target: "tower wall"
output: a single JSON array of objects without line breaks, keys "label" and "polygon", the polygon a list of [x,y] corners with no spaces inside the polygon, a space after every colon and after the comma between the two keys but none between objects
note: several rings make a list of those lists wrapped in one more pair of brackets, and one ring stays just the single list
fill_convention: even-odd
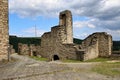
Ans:
[{"label": "tower wall", "polygon": [[8,49],[9,38],[8,31],[8,0],[0,0],[0,60],[5,59],[7,59]]},{"label": "tower wall", "polygon": [[[72,15],[71,12],[69,10],[66,10],[60,13],[59,18],[60,20],[59,20],[59,25],[63,27],[63,33],[62,33],[63,35],[61,35],[64,40],[62,40],[62,43],[67,43],[67,44],[73,43],[73,27],[72,27]],[[63,33],[64,33],[64,34]],[[64,38],[63,37],[64,37]]]}]

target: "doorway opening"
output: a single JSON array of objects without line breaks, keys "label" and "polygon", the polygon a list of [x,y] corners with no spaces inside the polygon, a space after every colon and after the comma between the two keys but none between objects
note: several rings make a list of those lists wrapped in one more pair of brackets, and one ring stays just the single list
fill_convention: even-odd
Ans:
[{"label": "doorway opening", "polygon": [[37,56],[37,52],[35,51],[33,51],[33,56]]},{"label": "doorway opening", "polygon": [[54,61],[59,60],[60,60],[58,56],[59,55],[54,55],[53,58]]}]

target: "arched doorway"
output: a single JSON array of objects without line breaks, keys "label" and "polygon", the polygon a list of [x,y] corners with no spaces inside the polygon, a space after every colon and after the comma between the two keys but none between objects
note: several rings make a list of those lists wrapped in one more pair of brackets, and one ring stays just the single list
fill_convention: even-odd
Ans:
[{"label": "arched doorway", "polygon": [[35,51],[33,51],[33,56],[37,56],[37,52]]},{"label": "arched doorway", "polygon": [[58,55],[54,55],[53,58],[54,61],[59,60],[59,59]]}]

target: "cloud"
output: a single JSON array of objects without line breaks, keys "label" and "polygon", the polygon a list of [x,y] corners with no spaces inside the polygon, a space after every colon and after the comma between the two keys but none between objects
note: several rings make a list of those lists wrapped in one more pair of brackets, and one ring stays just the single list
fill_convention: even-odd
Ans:
[{"label": "cloud", "polygon": [[41,35],[45,32],[47,31],[43,30],[42,30],[38,28],[37,27],[35,31],[35,27],[31,27],[22,31],[23,33],[21,34],[25,36],[23,37],[28,36],[26,37],[30,36],[34,37],[38,36],[36,37],[41,37]]},{"label": "cloud", "polygon": [[[94,28],[100,28],[104,30],[105,29],[110,30],[113,35],[114,33],[114,31],[120,30],[120,0],[9,0],[9,10],[11,14],[16,14],[22,17],[36,17],[40,16],[49,17],[58,17],[59,12],[64,10],[67,9],[71,10],[74,16],[78,16],[79,17],[83,16],[87,18],[89,18],[89,20],[83,21],[74,21],[74,23],[73,23],[75,28],[81,28],[85,27]],[[120,38],[119,34],[117,37],[119,37]]]},{"label": "cloud", "polygon": [[64,6],[64,1],[62,0],[53,0],[55,1],[51,0],[46,0],[48,1],[44,0],[9,0],[9,7],[10,13],[15,13],[22,17],[30,17],[43,16],[47,16],[47,17],[51,15],[53,17],[55,14],[56,16],[59,11],[60,10],[64,9],[65,5]]},{"label": "cloud", "polygon": [[83,33],[81,34],[77,35],[79,34],[74,35],[75,38],[78,38],[83,39],[88,36],[90,35],[87,33]]},{"label": "cloud", "polygon": [[94,19],[90,19],[92,20],[84,21],[75,21],[73,22],[73,26],[76,28],[83,28],[84,27],[93,28],[97,27],[93,24],[92,25],[92,21],[94,21]]},{"label": "cloud", "polygon": [[106,30],[106,32],[109,32],[107,33],[112,34],[113,39],[116,40],[120,40],[120,30]]}]

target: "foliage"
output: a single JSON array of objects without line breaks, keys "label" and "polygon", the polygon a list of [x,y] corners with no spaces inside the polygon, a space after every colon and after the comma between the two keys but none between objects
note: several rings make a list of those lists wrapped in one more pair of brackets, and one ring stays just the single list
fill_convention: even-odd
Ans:
[{"label": "foliage", "polygon": [[40,45],[41,39],[38,37],[22,37],[10,36],[9,39],[9,43],[14,46],[13,47],[17,53],[18,50],[18,43],[29,44],[27,45],[31,44]]},{"label": "foliage", "polygon": [[120,50],[120,41],[113,41],[113,51],[115,51]]},{"label": "foliage", "polygon": [[73,39],[73,43],[77,44],[81,44],[83,40],[75,38]]},{"label": "foliage", "polygon": [[[20,37],[14,36],[10,36],[9,39],[9,43],[14,46],[13,47],[17,53],[18,49],[18,43],[29,44],[27,45],[31,44],[40,45],[41,43],[41,38],[39,37]],[[113,41],[113,49],[114,51],[119,50],[120,50],[120,41]],[[73,42],[76,44],[81,44],[83,40],[75,38],[74,37]]]}]

